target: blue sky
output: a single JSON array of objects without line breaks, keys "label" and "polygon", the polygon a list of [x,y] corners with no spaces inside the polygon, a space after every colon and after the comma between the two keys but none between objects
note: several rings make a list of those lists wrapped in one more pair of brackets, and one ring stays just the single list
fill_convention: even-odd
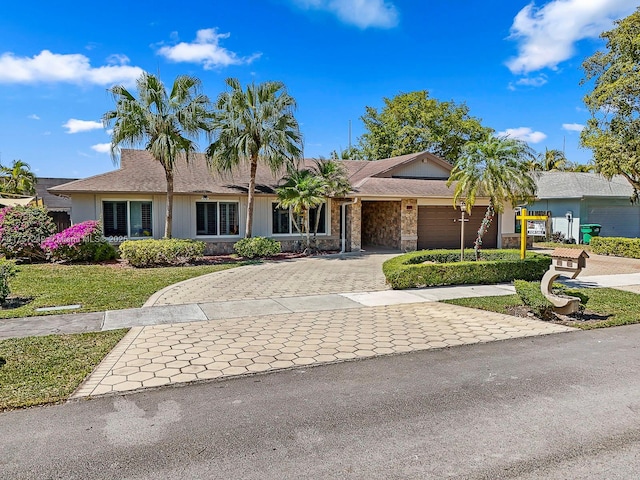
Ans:
[{"label": "blue sky", "polygon": [[29,163],[38,176],[83,177],[114,169],[107,147],[110,138],[100,124],[101,115],[115,104],[106,89],[114,84],[133,85],[142,70],[158,73],[167,85],[180,73],[198,76],[212,100],[224,89],[224,78],[236,77],[243,83],[282,80],[298,103],[297,115],[305,141],[305,157],[329,156],[332,150],[348,147],[350,120],[353,144],[364,131],[360,120],[366,106],[381,107],[384,97],[426,88],[434,98],[468,104],[472,114],[497,131],[528,141],[536,151],[565,146],[568,159],[583,163],[590,160],[592,152],[578,148],[579,130],[589,117],[581,100],[588,89],[580,86],[582,60],[603,46],[597,35],[636,9],[637,0],[560,0],[527,2],[519,0],[423,0],[215,0],[179,3],[160,0],[152,3],[115,0],[109,2],[35,1],[3,4],[0,27],[0,158],[4,165],[17,158]]}]

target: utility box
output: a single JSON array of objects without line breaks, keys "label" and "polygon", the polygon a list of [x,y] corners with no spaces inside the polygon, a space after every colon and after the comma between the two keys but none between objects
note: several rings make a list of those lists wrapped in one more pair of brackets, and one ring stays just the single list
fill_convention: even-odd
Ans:
[{"label": "utility box", "polygon": [[581,270],[586,267],[586,259],[590,257],[588,255],[584,250],[569,248],[557,248],[552,253],[552,266],[558,271],[573,273],[579,272]]}]

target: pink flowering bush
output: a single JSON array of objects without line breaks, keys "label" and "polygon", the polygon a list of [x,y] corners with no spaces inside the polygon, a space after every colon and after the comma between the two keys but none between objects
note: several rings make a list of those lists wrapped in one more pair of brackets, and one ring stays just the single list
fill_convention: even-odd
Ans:
[{"label": "pink flowering bush", "polygon": [[112,259],[116,257],[116,252],[114,247],[107,242],[102,233],[102,228],[100,222],[96,221],[86,221],[75,225],[47,238],[41,242],[41,247],[46,253],[48,258],[55,261],[102,261]]},{"label": "pink flowering bush", "polygon": [[42,240],[53,234],[56,229],[52,220],[43,208],[27,206],[15,206],[0,209],[0,252],[8,258],[13,258],[33,260],[42,260],[46,258],[41,246]]}]

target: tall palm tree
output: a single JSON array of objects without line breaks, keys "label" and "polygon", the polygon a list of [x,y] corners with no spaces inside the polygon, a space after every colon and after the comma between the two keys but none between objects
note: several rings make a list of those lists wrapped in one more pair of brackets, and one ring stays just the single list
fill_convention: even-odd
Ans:
[{"label": "tall palm tree", "polygon": [[545,148],[545,152],[538,155],[538,162],[540,166],[540,170],[545,171],[564,171],[570,165],[563,151],[562,150]]},{"label": "tall palm tree", "polygon": [[102,118],[105,128],[113,127],[111,142],[111,157],[116,163],[119,147],[137,147],[141,145],[161,164],[164,169],[167,187],[166,216],[164,236],[170,239],[172,235],[172,218],[174,171],[177,159],[181,156],[188,162],[192,153],[197,150],[197,144],[193,138],[209,131],[210,103],[208,97],[200,93],[201,83],[199,79],[186,75],[180,75],[175,80],[169,93],[159,77],[145,72],[136,82],[138,99],[123,86],[115,86],[110,89],[116,103],[115,109],[105,113]]},{"label": "tall palm tree", "polygon": [[[309,213],[311,209],[321,206],[325,200],[327,193],[327,183],[319,176],[309,169],[300,169],[290,168],[286,176],[281,180],[282,184],[276,190],[279,200],[278,207],[290,210],[291,220],[300,234],[306,237],[306,249],[310,249],[310,217]],[[298,219],[302,220],[299,225]]]},{"label": "tall palm tree", "polygon": [[[343,164],[335,160],[318,159],[314,161],[314,174],[323,180],[325,187],[325,194],[329,197],[343,197],[351,191],[351,185],[348,178],[348,173]],[[318,232],[321,215],[321,212],[324,202],[318,206],[316,214],[315,223],[313,232],[315,238]]]},{"label": "tall palm tree", "polygon": [[504,209],[504,201],[510,201],[513,205],[535,196],[536,184],[531,172],[528,168],[528,160],[533,156],[532,151],[526,143],[519,140],[503,137],[495,137],[489,133],[481,142],[470,142],[464,146],[461,156],[454,166],[447,182],[448,187],[456,181],[454,193],[454,207],[460,199],[465,199],[467,213],[471,211],[478,195],[489,197],[489,204],[479,230],[474,246],[476,257],[478,259],[483,236],[488,230],[496,212],[501,213]]},{"label": "tall palm tree", "polygon": [[14,160],[11,166],[4,166],[0,165],[0,177],[2,177],[0,188],[4,193],[8,193],[24,195],[34,195],[36,191],[35,187],[37,182],[36,176],[30,169],[29,164],[20,160]]},{"label": "tall palm tree", "polygon": [[250,163],[250,179],[248,187],[248,200],[245,236],[252,237],[253,213],[257,166],[259,161],[266,163],[275,174],[285,163],[293,163],[302,157],[302,140],[298,123],[293,114],[297,104],[293,97],[289,95],[284,84],[280,82],[269,81],[257,85],[252,83],[244,90],[237,79],[230,78],[225,81],[230,90],[223,92],[217,100],[212,120],[212,133],[214,140],[209,146],[205,153],[211,167],[220,172],[230,172],[242,163]]}]

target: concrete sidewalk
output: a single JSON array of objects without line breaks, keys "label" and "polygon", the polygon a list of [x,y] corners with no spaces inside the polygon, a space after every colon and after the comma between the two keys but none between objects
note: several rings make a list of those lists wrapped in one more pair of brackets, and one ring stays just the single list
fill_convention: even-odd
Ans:
[{"label": "concrete sidewalk", "polygon": [[213,320],[235,319],[260,316],[351,309],[375,306],[384,306],[413,303],[432,302],[448,299],[471,297],[508,295],[515,292],[513,286],[507,284],[496,285],[454,286],[425,288],[399,291],[389,290],[335,294],[326,294],[214,302],[207,302],[191,304],[163,305],[131,309],[113,310],[102,312],[56,315],[0,320],[0,339],[57,334],[82,333],[140,326],[162,325]]}]

